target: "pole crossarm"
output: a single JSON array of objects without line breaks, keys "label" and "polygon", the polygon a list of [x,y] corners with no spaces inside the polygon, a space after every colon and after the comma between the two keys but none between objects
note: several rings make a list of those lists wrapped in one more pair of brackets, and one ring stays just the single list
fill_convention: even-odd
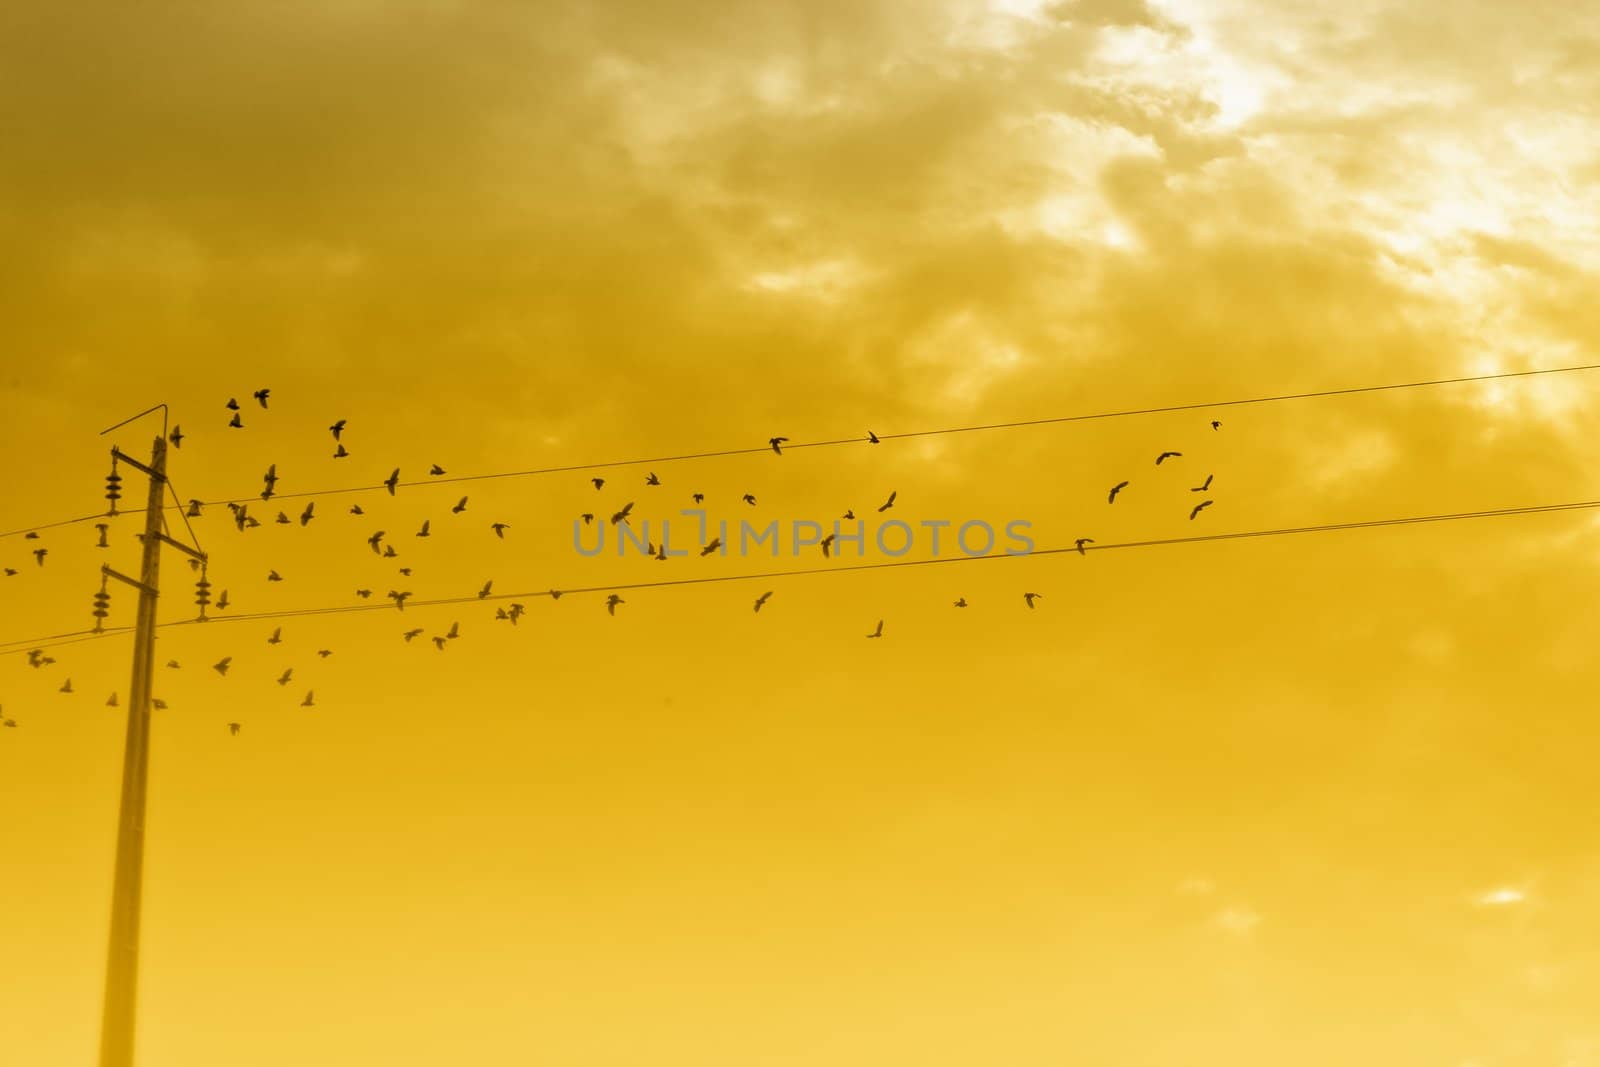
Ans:
[{"label": "pole crossarm", "polygon": [[159,590],[142,582],[122,574],[106,565],[102,565],[101,570],[103,575],[113,578],[152,596],[159,596]]}]

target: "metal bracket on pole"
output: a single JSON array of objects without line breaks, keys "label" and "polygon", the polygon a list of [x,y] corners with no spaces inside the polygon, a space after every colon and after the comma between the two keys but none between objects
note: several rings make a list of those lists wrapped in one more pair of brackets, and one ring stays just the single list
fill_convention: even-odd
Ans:
[{"label": "metal bracket on pole", "polygon": [[144,583],[122,574],[102,564],[102,574],[120,581],[152,596],[159,596],[159,590]]}]

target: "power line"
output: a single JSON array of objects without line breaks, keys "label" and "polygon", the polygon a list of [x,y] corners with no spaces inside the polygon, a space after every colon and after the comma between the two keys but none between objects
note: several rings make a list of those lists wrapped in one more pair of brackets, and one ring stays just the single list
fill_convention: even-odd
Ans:
[{"label": "power line", "polygon": [[[824,574],[1072,554],[1214,542],[1499,517],[1598,509],[1600,499],[1540,505],[1528,505],[1451,513],[1366,520],[1111,543],[1041,549],[1015,554],[998,553],[858,564],[845,564],[735,575],[718,575],[493,594],[486,597],[471,595],[410,602],[404,610],[595,593],[744,581],[777,579]],[[297,617],[395,611],[390,605],[365,603],[249,613],[172,621],[159,624],[162,628],[203,624],[271,620]],[[30,649],[51,647],[51,643],[63,644],[129,632],[131,627],[108,629],[101,635],[88,630],[58,635],[52,638],[0,642],[0,655],[16,654]]]},{"label": "power line", "polygon": [[[1600,363],[1324,390],[1246,398],[1120,410],[877,435],[880,441],[899,440],[982,431],[1014,429],[1078,422],[1231,407],[1536,376],[1600,370]],[[759,454],[770,451],[770,446],[751,447],[467,475],[445,476],[396,483],[403,488],[569,473],[623,467]],[[274,494],[273,499],[292,499],[375,491],[385,488],[381,483]],[[104,512],[0,533],[0,539],[70,525],[104,517]],[[866,444],[867,438],[857,437],[785,444],[785,450]],[[201,506],[216,506],[256,499],[260,494],[203,501]],[[174,505],[169,510],[183,510],[183,505]]]}]

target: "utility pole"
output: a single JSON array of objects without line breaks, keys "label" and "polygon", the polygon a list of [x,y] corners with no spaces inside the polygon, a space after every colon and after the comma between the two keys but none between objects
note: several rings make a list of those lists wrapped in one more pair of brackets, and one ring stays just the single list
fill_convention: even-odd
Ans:
[{"label": "utility pole", "polygon": [[163,524],[167,441],[164,436],[156,438],[148,467],[112,448],[113,470],[108,491],[115,514],[116,482],[115,466],[119,461],[145,473],[149,479],[140,577],[137,581],[103,566],[102,573],[137,588],[139,596],[126,732],[100,1050],[100,1067],[133,1067],[151,702],[159,585],[160,548],[164,542],[203,562],[206,556],[164,535]]}]

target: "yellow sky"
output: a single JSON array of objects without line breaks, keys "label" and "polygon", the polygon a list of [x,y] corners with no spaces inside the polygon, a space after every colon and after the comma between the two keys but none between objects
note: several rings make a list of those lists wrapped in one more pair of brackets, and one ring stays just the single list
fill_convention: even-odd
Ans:
[{"label": "yellow sky", "polygon": [[[0,532],[97,511],[111,445],[146,456],[159,421],[96,431],[162,401],[187,436],[170,465],[181,498],[250,499],[275,463],[280,494],[375,485],[398,465],[406,480],[572,466],[572,473],[318,496],[314,521],[236,531],[218,504],[193,524],[234,614],[361,604],[358,586],[428,599],[701,577],[836,565],[818,554],[653,560],[576,553],[571,524],[582,511],[671,519],[701,491],[714,519],[832,523],[849,507],[875,525],[890,490],[902,521],[1029,521],[1037,549],[1595,499],[1596,372],[592,470],[585,464],[1098,412],[1600,362],[1600,13],[1558,0],[1302,5],[1270,0],[519,4],[13,5],[0,25],[0,441],[7,468]],[[599,593],[530,599],[516,628],[492,618],[498,602],[163,628],[153,741],[139,1047],[148,1066],[418,1065],[725,1066],[1600,1065],[1600,854],[1593,837],[1600,520],[1579,512],[624,591],[614,619]],[[0,1063],[47,1067],[94,1061],[121,753],[130,639],[56,646],[48,668],[0,653],[0,872]],[[90,522],[1,539],[0,642],[84,630],[101,564],[136,572],[138,516],[121,516],[100,551]],[[165,553],[163,620],[191,619],[192,573]],[[113,587],[112,626],[132,622],[133,596]],[[402,558],[376,558],[364,541],[381,528]],[[350,457],[334,461],[329,424],[342,417]],[[1215,505],[1188,520],[1207,473]]]}]

